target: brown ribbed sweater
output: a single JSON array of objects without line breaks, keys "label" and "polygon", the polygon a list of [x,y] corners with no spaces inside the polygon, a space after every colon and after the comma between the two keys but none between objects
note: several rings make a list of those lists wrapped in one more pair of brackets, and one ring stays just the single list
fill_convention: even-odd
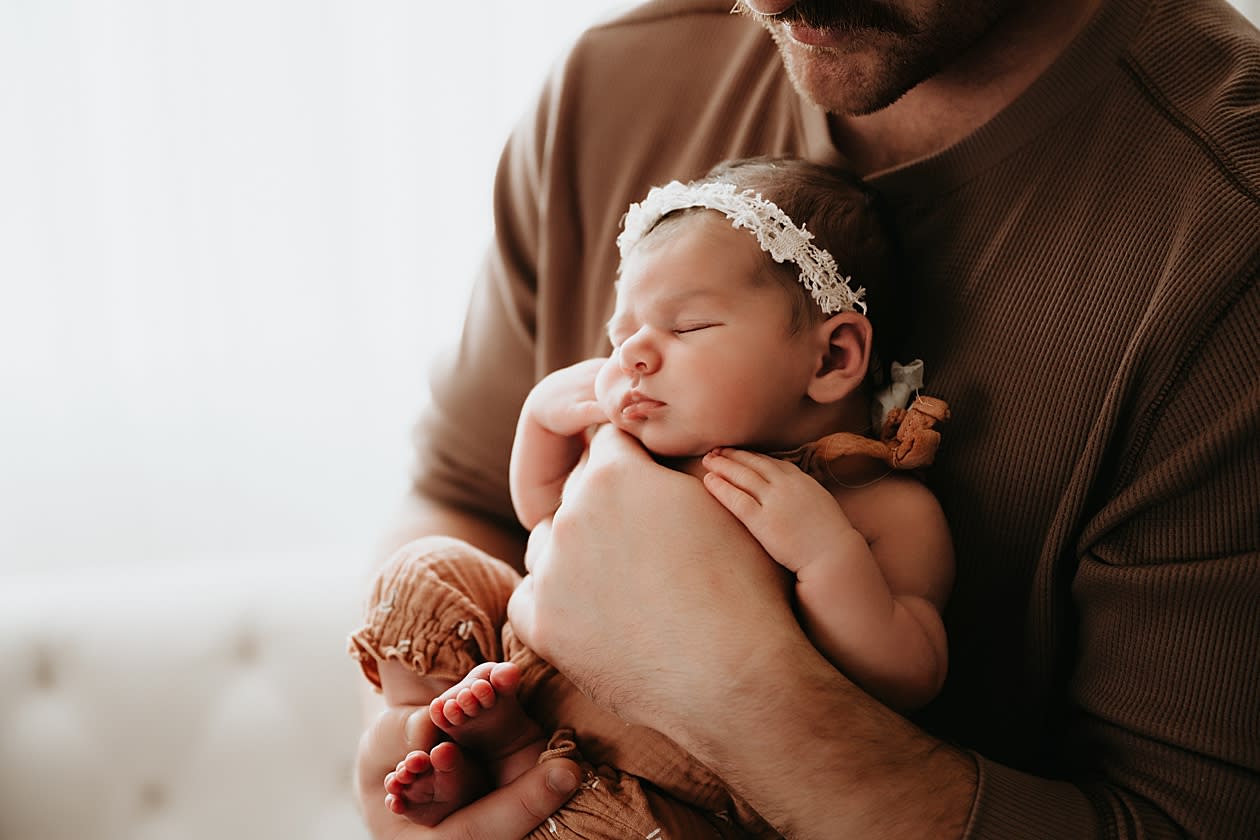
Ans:
[{"label": "brown ribbed sweater", "polygon": [[[915,283],[905,303],[912,326],[909,355],[926,359],[930,392],[950,402],[955,416],[929,479],[949,515],[958,554],[957,582],[947,613],[952,668],[945,690],[919,720],[928,730],[975,752],[981,775],[968,838],[1260,837],[1260,224],[1260,36],[1224,1],[1112,0],[1053,67],[1004,112],[952,149],[870,179],[893,207]],[[753,22],[729,15],[730,0],[654,2],[586,33],[559,68],[505,150],[496,187],[496,239],[476,285],[461,347],[433,372],[433,402],[417,429],[417,491],[510,521],[507,466],[515,416],[529,387],[547,371],[607,350],[602,329],[612,307],[618,219],[652,184],[698,176],[718,160],[755,154],[792,154],[839,163],[822,114],[796,97],[767,35]]]}]

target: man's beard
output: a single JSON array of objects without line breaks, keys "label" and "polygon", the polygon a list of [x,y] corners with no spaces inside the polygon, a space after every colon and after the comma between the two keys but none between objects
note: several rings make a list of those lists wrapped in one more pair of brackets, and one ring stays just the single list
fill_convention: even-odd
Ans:
[{"label": "man's beard", "polygon": [[[1011,0],[956,0],[936,6],[928,19],[909,19],[901,9],[873,0],[802,0],[775,16],[760,15],[749,9],[745,0],[741,0],[738,11],[759,21],[773,34],[794,85],[802,96],[835,115],[858,116],[873,113],[891,105],[914,87],[937,73],[966,50],[1011,4]],[[792,23],[849,37],[850,47],[812,53],[794,43],[783,23]]]}]

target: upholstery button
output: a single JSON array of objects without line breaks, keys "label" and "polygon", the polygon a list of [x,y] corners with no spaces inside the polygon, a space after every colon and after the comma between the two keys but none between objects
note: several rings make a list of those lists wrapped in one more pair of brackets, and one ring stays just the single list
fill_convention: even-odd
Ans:
[{"label": "upholstery button", "polygon": [[165,805],[167,797],[165,788],[157,782],[151,781],[142,784],[140,788],[139,799],[141,809],[148,812],[157,811]]},{"label": "upholstery button", "polygon": [[257,636],[250,634],[243,634],[238,639],[235,646],[235,655],[242,663],[252,663],[258,659],[260,648]]},{"label": "upholstery button", "polygon": [[41,691],[48,691],[56,686],[56,673],[53,658],[46,649],[41,648],[36,651],[32,671],[32,680],[35,687]]}]

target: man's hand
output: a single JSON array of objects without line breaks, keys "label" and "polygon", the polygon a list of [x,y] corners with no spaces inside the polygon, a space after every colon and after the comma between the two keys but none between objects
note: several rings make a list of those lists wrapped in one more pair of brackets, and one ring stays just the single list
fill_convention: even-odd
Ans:
[{"label": "man's hand", "polygon": [[579,775],[577,764],[567,759],[552,759],[531,769],[509,784],[449,815],[438,825],[431,828],[417,825],[388,811],[384,804],[383,779],[410,749],[431,749],[440,739],[441,734],[432,723],[424,707],[396,706],[385,709],[360,739],[356,777],[357,797],[367,825],[376,840],[510,840],[524,837],[570,798],[578,783]]},{"label": "man's hand", "polygon": [[718,704],[730,673],[746,666],[748,649],[762,647],[778,635],[805,641],[791,610],[787,577],[740,524],[692,477],[657,465],[633,438],[608,425],[595,434],[585,469],[571,486],[551,525],[535,528],[525,560],[529,573],[509,603],[509,617],[518,635],[597,702],[630,721],[668,731],[667,720],[694,713],[698,685],[712,685],[712,701]]},{"label": "man's hand", "polygon": [[602,427],[593,440],[587,467],[571,488],[550,529],[536,529],[525,558],[529,573],[509,602],[509,617],[519,637],[562,671],[591,698],[628,721],[658,729],[712,768],[784,835],[800,837],[957,837],[966,821],[975,787],[972,760],[930,739],[860,690],[829,664],[804,636],[787,597],[790,577],[695,478],[657,466],[633,439],[612,427]]}]

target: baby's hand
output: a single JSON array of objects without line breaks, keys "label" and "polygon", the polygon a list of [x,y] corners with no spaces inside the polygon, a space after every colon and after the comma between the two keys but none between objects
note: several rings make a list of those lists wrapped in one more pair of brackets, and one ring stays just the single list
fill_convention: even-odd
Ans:
[{"label": "baby's hand", "polygon": [[738,518],[776,561],[796,574],[813,558],[827,555],[853,527],[832,494],[793,464],[757,453],[739,449],[721,448],[707,453],[703,462],[708,472],[704,477],[704,485],[719,502]]},{"label": "baby's hand", "polygon": [[592,358],[553,372],[536,384],[526,399],[523,410],[534,422],[549,432],[564,437],[576,436],[590,426],[607,421],[607,417],[596,401],[594,384],[596,375],[607,360],[603,358]]}]

